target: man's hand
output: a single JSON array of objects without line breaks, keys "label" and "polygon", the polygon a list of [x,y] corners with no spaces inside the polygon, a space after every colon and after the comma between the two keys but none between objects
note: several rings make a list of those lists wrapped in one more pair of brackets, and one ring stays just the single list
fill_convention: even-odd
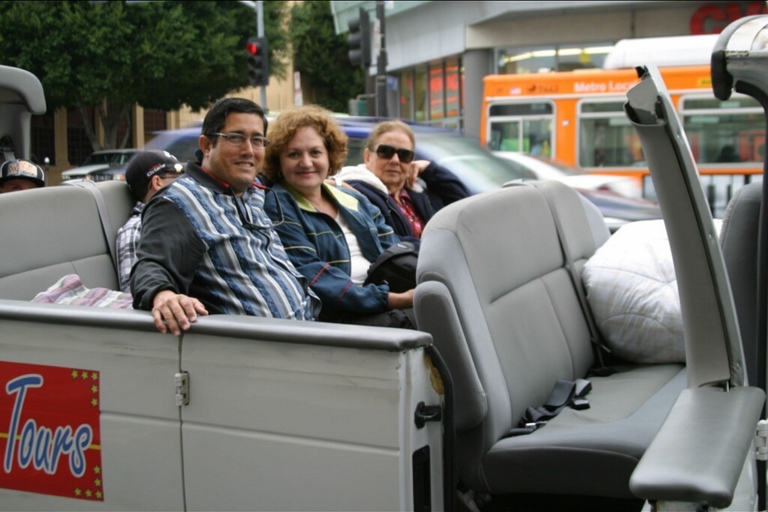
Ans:
[{"label": "man's hand", "polygon": [[430,162],[426,160],[415,160],[410,164],[406,178],[405,186],[412,189],[420,173],[429,166]]},{"label": "man's hand", "polygon": [[197,320],[198,315],[205,317],[208,313],[203,304],[197,299],[181,294],[177,294],[170,290],[163,290],[155,295],[153,302],[153,307],[151,311],[156,328],[162,333],[166,333],[170,330],[175,336],[180,336],[182,332],[188,330],[193,322]]}]

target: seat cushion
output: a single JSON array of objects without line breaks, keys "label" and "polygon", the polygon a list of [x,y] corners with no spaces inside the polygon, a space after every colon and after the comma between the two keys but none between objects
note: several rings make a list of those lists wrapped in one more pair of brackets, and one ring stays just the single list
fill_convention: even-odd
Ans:
[{"label": "seat cushion", "polygon": [[502,439],[491,448],[482,461],[483,470],[490,492],[496,494],[519,493],[548,493],[607,496],[618,498],[634,498],[629,488],[629,477],[679,394],[686,386],[685,371],[681,365],[664,365],[646,365],[620,368],[619,372],[608,377],[589,377],[594,389],[588,396],[591,408],[584,410],[565,409],[547,424],[531,434]]}]

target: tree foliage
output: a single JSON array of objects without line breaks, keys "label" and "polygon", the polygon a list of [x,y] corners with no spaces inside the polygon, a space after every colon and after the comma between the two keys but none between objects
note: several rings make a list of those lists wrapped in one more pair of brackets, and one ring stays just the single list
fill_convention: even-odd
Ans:
[{"label": "tree foliage", "polygon": [[[148,109],[175,110],[186,104],[194,110],[204,108],[228,93],[248,85],[245,46],[247,38],[256,34],[256,15],[254,9],[235,1],[158,1],[152,2],[27,1],[23,2],[0,2],[0,18],[4,27],[0,34],[0,63],[29,70],[41,80],[49,109],[76,108],[83,112],[91,106],[100,118],[105,131],[105,148],[124,147],[130,127],[130,108],[135,102]],[[285,53],[288,41],[281,19],[286,9],[281,1],[264,2],[265,31],[270,43],[270,67],[272,74],[285,76],[286,63],[279,58]],[[102,149],[86,116],[82,116],[94,149]],[[116,140],[121,127],[126,135],[122,140]]]},{"label": "tree foliage", "polygon": [[347,111],[349,99],[365,92],[365,78],[363,70],[350,64],[348,56],[349,48],[345,34],[335,35],[333,20],[329,0],[309,1],[294,5],[291,11],[290,31],[293,50],[294,68],[301,73],[302,79],[310,85],[314,94],[313,102],[333,111],[342,112]]}]

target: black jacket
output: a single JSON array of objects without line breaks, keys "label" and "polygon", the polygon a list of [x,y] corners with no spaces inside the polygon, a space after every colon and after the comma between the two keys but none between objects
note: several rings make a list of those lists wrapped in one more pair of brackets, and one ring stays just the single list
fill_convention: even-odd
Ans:
[{"label": "black jacket", "polygon": [[[469,192],[462,182],[452,173],[431,162],[429,166],[418,176],[426,183],[426,190],[421,192],[411,189],[407,189],[408,194],[412,201],[417,214],[426,224],[438,210],[449,204],[469,196]],[[343,181],[353,187],[368,198],[371,202],[381,210],[385,218],[385,222],[393,228],[396,234],[402,237],[413,237],[414,234],[406,217],[400,210],[395,201],[387,194],[375,186],[365,181],[352,179],[348,180]]]}]

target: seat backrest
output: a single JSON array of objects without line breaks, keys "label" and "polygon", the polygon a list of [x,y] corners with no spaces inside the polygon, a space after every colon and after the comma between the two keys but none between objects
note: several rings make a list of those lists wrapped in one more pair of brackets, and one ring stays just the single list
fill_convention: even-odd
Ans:
[{"label": "seat backrest", "polygon": [[[44,114],[47,110],[42,86],[38,78],[28,71],[18,68],[0,65],[0,140],[4,139],[12,144],[15,158],[30,159],[31,137],[31,116]],[[6,156],[0,152],[0,162],[4,161]]]},{"label": "seat backrest", "polygon": [[132,208],[135,202],[131,194],[125,181],[119,180],[110,180],[96,183],[96,187],[101,195],[103,199],[104,210],[101,215],[105,217],[106,224],[105,230],[114,240],[119,229],[123,226],[130,216]]},{"label": "seat backrest", "polygon": [[734,299],[750,385],[762,387],[766,384],[757,381],[757,362],[759,353],[757,343],[757,325],[758,241],[762,188],[762,183],[756,182],[742,187],[737,191],[729,203],[724,216],[720,239],[723,255]]},{"label": "seat backrest", "polygon": [[[552,211],[540,187],[546,188],[554,197],[568,245],[578,271],[607,236],[607,229],[597,236],[579,194],[560,182],[539,182],[539,187],[516,186],[476,195],[442,209],[430,221],[423,235],[418,267],[415,306],[419,328],[431,333],[450,370],[456,391],[456,430],[475,439],[464,442],[477,448],[459,456],[481,457],[489,446],[517,424],[527,407],[544,404],[557,379],[571,380],[583,377],[594,362],[588,326],[563,256]],[[473,467],[472,461],[461,461],[459,465]]]},{"label": "seat backrest", "polygon": [[38,293],[45,290],[66,274],[79,274],[84,285],[91,288],[102,287],[119,290],[116,272],[110,252],[108,238],[114,240],[117,230],[127,219],[130,213],[131,198],[125,182],[105,182],[96,188],[103,198],[110,218],[106,226],[102,225],[95,197],[91,191],[77,186],[48,187],[0,195],[0,218],[6,223],[13,226],[13,230],[6,230],[0,249],[0,299],[31,300]]}]

